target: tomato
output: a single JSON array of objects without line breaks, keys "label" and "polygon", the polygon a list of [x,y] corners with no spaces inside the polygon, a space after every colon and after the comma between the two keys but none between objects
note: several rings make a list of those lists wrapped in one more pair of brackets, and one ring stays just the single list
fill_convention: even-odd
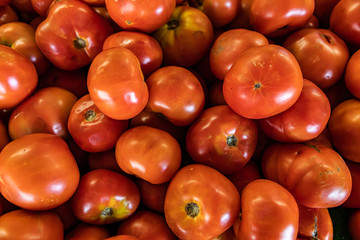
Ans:
[{"label": "tomato", "polygon": [[167,66],[159,69],[152,74],[146,79],[146,83],[149,89],[149,100],[147,104],[147,108],[164,116],[176,126],[186,126],[191,124],[198,116],[203,109],[205,104],[205,94],[200,82],[194,74],[185,68],[176,66]]},{"label": "tomato", "polygon": [[10,142],[10,138],[8,134],[8,132],[7,125],[6,127],[4,123],[1,119],[0,121],[0,151]]},{"label": "tomato", "polygon": [[169,183],[168,182],[161,184],[153,184],[142,179],[138,178],[137,177],[136,182],[140,190],[141,200],[144,205],[151,210],[161,213],[165,212],[164,211],[164,204],[167,188]]},{"label": "tomato", "polygon": [[304,79],[303,88],[300,96],[293,106],[283,112],[271,117],[258,120],[263,131],[270,137],[281,142],[302,142],[310,140],[320,135],[327,125],[331,112],[331,108],[329,100],[322,90],[311,81]]},{"label": "tomato", "polygon": [[261,178],[260,172],[258,167],[255,162],[251,160],[241,169],[233,174],[227,175],[228,179],[231,180],[240,193],[241,193],[245,186],[251,182],[253,181]]},{"label": "tomato", "polygon": [[58,215],[62,221],[64,229],[64,231],[67,231],[73,228],[80,222],[78,218],[76,218],[76,217],[72,211],[70,201],[68,201],[63,204],[57,207],[50,210]]},{"label": "tomato", "polygon": [[161,184],[169,181],[179,169],[181,161],[181,149],[177,140],[168,133],[162,130],[144,125],[132,128],[124,132],[119,138],[116,144],[115,150],[115,154],[118,164],[123,171],[129,174],[134,175],[147,181],[154,184]]},{"label": "tomato", "polygon": [[2,25],[6,23],[15,22],[19,21],[19,18],[17,14],[12,8],[11,6],[7,5],[3,6],[0,6],[0,25]]},{"label": "tomato", "polygon": [[241,222],[235,233],[238,239],[266,239],[270,240],[287,239],[296,239],[298,229],[299,211],[297,204],[293,196],[287,190],[277,183],[267,179],[259,179],[248,184],[243,190],[241,197]]},{"label": "tomato", "polygon": [[145,108],[149,97],[148,88],[144,81],[144,77],[140,65],[139,61],[134,53],[127,49],[122,47],[118,47],[105,50],[98,54],[92,62],[89,69],[87,81],[87,84],[90,96],[96,106],[106,115],[111,118],[118,120],[126,120],[136,116],[138,114]]},{"label": "tomato", "polygon": [[139,190],[135,183],[125,175],[106,169],[97,169],[88,172],[81,177],[79,185],[74,195],[71,200],[71,206],[75,216],[85,223],[99,225],[109,224],[123,220],[133,214],[139,206],[140,200],[140,195]]},{"label": "tomato", "polygon": [[347,88],[344,79],[341,79],[341,80],[335,83],[335,84],[328,88],[324,90],[324,92],[327,96],[330,102],[332,110],[338,105],[344,101],[349,99],[354,98],[354,97]]},{"label": "tomato", "polygon": [[318,19],[322,28],[327,28],[329,27],[330,17],[332,11],[335,6],[340,0],[315,0],[315,5],[314,14]]},{"label": "tomato", "polygon": [[268,41],[266,37],[260,33],[251,30],[245,29],[233,29],[224,32],[217,37],[211,49],[210,54],[210,66],[213,73],[218,79],[223,80],[226,74],[230,69],[236,61],[239,56],[246,50],[252,47],[257,46],[268,45]]},{"label": "tomato", "polygon": [[50,6],[53,4],[54,0],[30,0],[32,6],[34,10],[38,15],[42,17],[46,17],[48,13]]},{"label": "tomato", "polygon": [[12,139],[16,139],[25,135],[33,133],[50,133],[65,139],[69,137],[69,134],[67,126],[68,118],[71,110],[77,99],[75,95],[69,91],[65,89],[57,87],[47,87],[49,88],[44,88],[37,91],[14,109],[10,116],[8,126],[9,134]]},{"label": "tomato", "polygon": [[354,120],[360,116],[360,100],[354,99],[349,99],[339,104],[332,112],[328,125],[329,132],[333,143],[339,153],[345,158],[352,161],[356,162],[360,162],[360,151],[359,147],[360,135],[360,122]]},{"label": "tomato", "polygon": [[103,45],[103,50],[115,47],[124,47],[132,51],[137,57],[140,63],[142,71],[145,76],[149,75],[160,67],[162,63],[163,58],[163,54],[162,49],[159,43],[151,36],[144,33],[138,32],[125,31],[121,31],[113,34],[106,38]]},{"label": "tomato", "polygon": [[211,84],[209,88],[208,95],[209,93],[209,106],[225,105],[227,104],[224,98],[223,93],[223,81],[217,80]]},{"label": "tomato", "polygon": [[323,89],[327,88],[339,81],[343,74],[349,57],[349,52],[346,43],[334,33],[325,29],[320,29],[304,28],[290,35],[283,44],[283,46],[293,53],[301,68],[304,78],[305,78],[313,82],[318,86]]},{"label": "tomato", "polygon": [[299,210],[299,225],[298,236],[308,239],[314,239],[333,240],[333,227],[332,220],[328,211],[328,209],[324,208],[308,208],[298,204]]},{"label": "tomato", "polygon": [[[35,37],[37,44],[44,55],[57,67],[64,70],[75,70],[91,63],[95,56],[101,52],[104,40],[113,32],[111,25],[99,15],[88,5],[82,1],[71,0],[54,1],[54,3],[50,8],[46,19],[36,28]],[[77,16],[75,17],[68,17],[70,16]]]},{"label": "tomato", "polygon": [[107,151],[94,153],[89,153],[88,156],[87,160],[88,166],[90,170],[101,169],[106,169],[116,171],[114,172],[124,173],[120,168],[116,160],[115,153],[114,149],[112,149]]},{"label": "tomato", "polygon": [[138,238],[133,236],[127,235],[117,235],[119,236],[114,236],[109,238],[103,239],[106,240],[141,240]]},{"label": "tomato", "polygon": [[42,239],[63,240],[64,231],[62,222],[60,218],[56,214],[51,212],[35,211],[30,211],[22,209],[12,211],[0,216],[0,238],[3,240],[15,240]]},{"label": "tomato", "polygon": [[156,30],[166,23],[169,19],[176,5],[176,0],[144,0],[138,1],[126,0],[122,1],[110,0],[105,0],[106,7],[111,17],[119,26],[125,30],[140,31],[150,33]]},{"label": "tomato", "polygon": [[360,2],[356,0],[341,0],[336,4],[331,13],[330,18],[330,29],[334,32],[349,45],[356,48],[360,47],[360,31],[359,27],[360,22],[359,18],[360,10]]},{"label": "tomato", "polygon": [[168,22],[152,34],[159,42],[163,50],[164,62],[165,65],[174,65],[184,67],[188,67],[193,66],[207,55],[212,43],[213,39],[214,30],[211,22],[207,15],[200,10],[196,8],[184,5],[179,5],[174,10]]},{"label": "tomato", "polygon": [[350,161],[346,161],[346,163],[350,171],[352,180],[352,189],[350,195],[346,201],[342,204],[343,207],[352,208],[360,208],[360,164],[356,162]]},{"label": "tomato", "polygon": [[85,240],[83,239],[90,240],[103,240],[110,237],[110,232],[106,227],[102,226],[92,225],[84,223],[81,223],[77,225],[65,236],[65,240]]},{"label": "tomato", "polygon": [[21,22],[12,22],[10,23],[4,24],[0,26],[0,44],[8,46],[24,54],[34,65],[39,75],[43,75],[50,66],[49,62],[42,53],[36,43],[35,38],[35,28],[29,24]]},{"label": "tomato", "polygon": [[81,149],[88,152],[101,152],[113,149],[114,148],[119,137],[128,127],[128,120],[116,120],[108,117],[96,107],[88,94],[78,100],[73,106],[69,114],[67,124],[69,132],[72,137]]},{"label": "tomato", "polygon": [[350,232],[351,236],[353,240],[359,240],[360,238],[359,223],[360,225],[360,209],[353,211],[349,219],[348,226],[348,228]]},{"label": "tomato", "polygon": [[239,213],[240,207],[240,196],[235,186],[224,175],[212,168],[201,164],[190,164],[179,170],[170,182],[166,195],[165,200],[164,210],[166,221],[171,230],[182,240],[199,239],[208,239],[216,237],[231,227]]},{"label": "tomato", "polygon": [[150,211],[144,210],[139,210],[133,215],[129,218],[120,223],[120,225],[117,231],[117,235],[129,235],[134,236],[142,240],[154,240],[152,239],[161,240],[176,240],[176,237],[171,231],[167,225],[165,219],[162,215]]},{"label": "tomato", "polygon": [[255,150],[257,143],[257,126],[254,120],[248,119],[238,115],[226,105],[222,105],[205,109],[197,119],[190,127],[187,132],[186,139],[186,149],[194,162],[210,166],[224,174],[232,174],[244,167],[251,158]]},{"label": "tomato", "polygon": [[284,144],[276,143],[270,146],[265,150],[262,161],[262,165],[263,173],[266,178],[277,182],[290,191],[298,203],[310,208],[327,208],[339,206],[349,197],[352,187],[351,174],[346,164],[340,155],[330,147],[317,142],[308,142],[306,143],[300,143]]},{"label": "tomato", "polygon": [[269,117],[285,111],[295,103],[299,97],[303,86],[303,77],[300,67],[295,58],[288,50],[280,46],[272,44],[250,48],[240,56],[226,75],[224,81],[223,89],[224,97],[228,105],[238,114],[246,118],[257,119]]},{"label": "tomato", "polygon": [[344,81],[345,79],[345,84],[349,92],[354,96],[359,99],[360,99],[360,79],[358,75],[358,70],[360,66],[360,49],[359,49],[352,55],[348,62],[346,67]]},{"label": "tomato", "polygon": [[214,238],[210,239],[213,240],[236,240],[236,238],[234,232],[232,228],[230,228],[218,236]]},{"label": "tomato", "polygon": [[74,194],[79,182],[79,170],[76,162],[66,143],[63,139],[52,134],[42,133],[36,133],[24,136],[12,141],[4,147],[0,154],[0,188],[1,192],[6,199],[12,203],[22,208],[32,210],[45,210],[54,208],[66,202]]},{"label": "tomato", "polygon": [[36,87],[38,83],[38,77],[36,69],[30,60],[22,54],[11,48],[6,46],[0,45],[0,85],[1,89],[0,94],[0,109],[8,109],[12,108],[16,106],[32,94]]}]

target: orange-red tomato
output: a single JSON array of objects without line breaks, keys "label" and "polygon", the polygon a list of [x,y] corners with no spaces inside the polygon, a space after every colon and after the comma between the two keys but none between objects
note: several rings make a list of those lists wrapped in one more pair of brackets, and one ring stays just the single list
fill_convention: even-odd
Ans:
[{"label": "orange-red tomato", "polygon": [[77,164],[65,141],[61,138],[52,134],[44,133],[36,133],[24,136],[12,141],[4,147],[0,154],[0,188],[1,192],[6,199],[12,203],[22,208],[32,210],[45,210],[54,208],[66,202],[74,193],[78,186],[80,174]]},{"label": "orange-red tomato", "polygon": [[141,197],[141,200],[144,205],[151,210],[161,213],[165,212],[164,211],[164,204],[167,188],[169,183],[168,182],[161,184],[153,184],[149,182],[139,178],[138,179],[137,177],[136,182],[139,188]]},{"label": "orange-red tomato", "polygon": [[360,163],[351,161],[346,161],[346,163],[350,171],[352,180],[352,189],[349,197],[342,205],[343,207],[352,208],[360,208]]},{"label": "orange-red tomato", "polygon": [[251,160],[244,167],[238,171],[232,174],[226,176],[233,182],[233,183],[240,193],[241,193],[245,186],[251,182],[253,181],[261,178],[260,172],[258,167],[255,162]]},{"label": "orange-red tomato", "polygon": [[74,227],[65,237],[65,240],[103,240],[110,237],[111,235],[109,230],[104,226],[91,225],[89,224],[84,223],[80,223]]},{"label": "orange-red tomato", "polygon": [[359,72],[360,64],[360,49],[359,49],[352,55],[348,62],[346,67],[344,81],[345,79],[345,84],[349,92],[354,96],[359,99],[360,99],[360,77],[358,73]]},{"label": "orange-red tomato", "polygon": [[88,154],[87,159],[88,166],[90,170],[101,169],[106,169],[116,171],[114,172],[124,173],[120,168],[116,160],[114,148],[110,150],[102,152],[90,153]]},{"label": "orange-red tomato", "polygon": [[139,238],[129,235],[117,235],[119,236],[114,236],[109,238],[103,239],[106,240],[140,240]]},{"label": "orange-red tomato", "polygon": [[15,22],[19,21],[19,18],[16,12],[14,11],[12,7],[8,5],[3,5],[5,6],[0,6],[0,25],[2,25],[6,23]]}]

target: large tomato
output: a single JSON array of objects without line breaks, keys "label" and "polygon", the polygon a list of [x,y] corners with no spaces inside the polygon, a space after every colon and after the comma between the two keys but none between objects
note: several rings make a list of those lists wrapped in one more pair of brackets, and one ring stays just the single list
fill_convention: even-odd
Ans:
[{"label": "large tomato", "polygon": [[20,207],[31,210],[45,210],[54,208],[66,202],[74,194],[79,182],[79,170],[76,162],[66,143],[63,139],[52,134],[44,133],[36,133],[24,136],[12,141],[4,147],[0,154],[0,188],[1,192],[6,199],[12,203]]},{"label": "large tomato", "polygon": [[350,172],[346,164],[340,155],[328,146],[317,142],[309,142],[305,143],[300,143],[284,144],[276,143],[268,147],[264,153],[262,161],[262,168],[265,177],[277,182],[282,185],[292,193],[298,203],[310,208],[326,208],[339,206],[349,197],[352,187],[351,176]]},{"label": "large tomato", "polygon": [[359,99],[360,99],[360,77],[358,73],[359,73],[360,63],[360,49],[359,49],[352,55],[347,64],[345,72],[345,84],[349,92],[354,96]]},{"label": "large tomato", "polygon": [[225,76],[223,88],[224,97],[227,103],[235,112],[244,117],[253,119],[257,119],[269,117],[284,111],[291,107],[295,103],[299,97],[303,86],[303,76],[300,67],[295,58],[290,52],[281,46],[271,44],[268,45],[253,47],[241,54],[230,70]]},{"label": "large tomato", "polygon": [[125,120],[134,117],[142,111],[146,105],[148,100],[148,87],[144,81],[144,77],[140,65],[139,61],[135,54],[129,50],[123,47],[118,47],[116,48],[111,48],[103,51],[95,57],[90,66],[87,80],[87,84],[90,96],[94,103],[103,113],[111,118],[119,120]]},{"label": "large tomato", "polygon": [[173,232],[182,240],[207,239],[214,238],[231,227],[239,213],[240,207],[240,196],[235,186],[224,175],[212,168],[201,164],[192,164],[186,166],[179,170],[169,184],[165,199],[164,213],[168,225]]}]

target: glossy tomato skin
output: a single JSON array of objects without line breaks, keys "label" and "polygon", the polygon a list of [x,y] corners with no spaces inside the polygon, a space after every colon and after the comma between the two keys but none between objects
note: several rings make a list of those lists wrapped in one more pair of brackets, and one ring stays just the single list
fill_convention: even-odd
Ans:
[{"label": "glossy tomato skin", "polygon": [[174,65],[184,67],[188,67],[193,66],[206,56],[210,48],[213,41],[214,30],[211,22],[207,15],[200,10],[196,8],[184,5],[179,5],[174,10],[168,22],[152,34],[159,42],[163,50],[164,61],[164,65]]},{"label": "glossy tomato skin", "polygon": [[263,155],[262,164],[263,173],[266,178],[277,182],[290,191],[298,203],[310,208],[326,208],[339,206],[349,197],[352,187],[351,174],[346,164],[340,155],[330,147],[316,142],[308,142],[304,144],[300,143],[284,144],[276,143],[268,147]]},{"label": "glossy tomato skin", "polygon": [[35,28],[28,23],[20,22],[12,22],[10,23],[4,24],[0,26],[0,44],[8,46],[18,51],[26,56],[34,65],[37,71],[38,75],[43,75],[50,66],[50,63],[42,53],[36,43],[35,38]]},{"label": "glossy tomato skin", "polygon": [[224,175],[212,168],[201,164],[191,164],[181,168],[170,182],[166,195],[164,210],[166,221],[171,230],[182,240],[197,240],[214,238],[229,228],[234,222],[239,213],[240,207],[240,195],[236,188]]},{"label": "glossy tomato skin", "polygon": [[38,77],[36,69],[29,59],[22,54],[11,48],[0,44],[0,83],[3,89],[0,94],[0,109],[9,109],[14,107],[31,95],[35,89],[38,83]]},{"label": "glossy tomato skin", "polygon": [[283,112],[271,117],[258,120],[263,131],[271,138],[281,142],[302,142],[310,140],[319,136],[326,126],[330,117],[331,111],[330,103],[327,97],[323,91],[311,81],[304,79],[303,88],[299,98],[290,108]]},{"label": "glossy tomato skin", "polygon": [[123,171],[127,173],[138,177],[155,184],[161,184],[167,182],[172,178],[179,168],[181,163],[181,149],[177,140],[168,133],[162,130],[144,125],[132,128],[124,132],[119,138],[116,144],[115,150],[115,154],[118,164]]},{"label": "glossy tomato skin", "polygon": [[291,107],[297,100],[300,96],[303,85],[303,77],[300,67],[295,58],[290,52],[281,46],[271,44],[251,48],[246,51],[239,57],[225,77],[223,88],[224,97],[229,107],[238,114],[244,117],[252,119],[257,119],[269,117],[275,115],[284,111]]},{"label": "glossy tomato skin", "polygon": [[342,205],[343,207],[352,208],[360,208],[360,164],[356,162],[351,161],[347,160],[346,163],[350,171],[352,180],[352,189],[349,197]]},{"label": "glossy tomato skin", "polygon": [[159,69],[152,74],[146,79],[146,83],[149,89],[149,100],[147,104],[147,108],[164,116],[176,126],[186,126],[191,124],[196,119],[203,109],[205,104],[205,94],[200,82],[194,74],[185,68],[176,66],[167,66]]},{"label": "glossy tomato skin", "polygon": [[348,48],[344,41],[334,33],[326,29],[320,29],[304,28],[290,35],[283,44],[283,46],[293,53],[301,68],[304,78],[305,78],[313,82],[322,89],[328,88],[340,80],[345,70],[346,65],[349,58],[349,53]]},{"label": "glossy tomato skin", "polygon": [[[70,0],[55,1],[50,8],[46,19],[40,23],[35,32],[35,38],[38,45],[43,54],[57,67],[66,70],[74,70],[80,68],[89,64],[102,49],[103,42],[113,31],[111,25],[99,15],[88,5],[82,1]],[[77,16],[75,17],[68,17],[70,16]]]},{"label": "glossy tomato skin", "polygon": [[106,169],[97,169],[88,172],[81,177],[79,185],[71,201],[71,206],[75,216],[85,223],[98,225],[102,225],[117,222],[126,218],[133,214],[139,205],[140,199],[140,195],[139,190],[135,183],[125,175]]},{"label": "glossy tomato skin", "polygon": [[76,162],[66,143],[63,139],[52,134],[44,133],[37,133],[24,136],[12,141],[1,151],[0,158],[0,184],[1,192],[6,199],[12,203],[22,208],[32,210],[45,210],[54,208],[66,202],[74,193],[78,185],[79,179],[79,170]]},{"label": "glossy tomato skin", "polygon": [[157,213],[151,211],[145,210],[139,210],[133,215],[129,218],[120,223],[120,225],[117,231],[117,235],[131,235],[143,240],[150,240],[154,239],[161,240],[177,240],[176,236],[172,232],[168,226],[163,216]]},{"label": "glossy tomato skin", "polygon": [[330,29],[334,32],[348,44],[352,47],[356,48],[360,47],[360,30],[358,27],[360,21],[358,17],[360,12],[360,3],[356,0],[343,0],[345,1],[340,1],[336,4],[331,13],[330,18]]},{"label": "glossy tomato skin", "polygon": [[360,50],[357,50],[351,57],[348,62],[346,67],[345,74],[344,78],[346,87],[351,94],[357,98],[360,99],[360,78],[358,72],[358,70],[360,66]]},{"label": "glossy tomato skin", "polygon": [[108,117],[96,107],[88,94],[78,100],[73,106],[69,114],[67,125],[70,134],[80,148],[85,151],[90,152],[102,152],[110,150],[114,148],[119,137],[128,127],[129,120],[116,120]]},{"label": "glossy tomato skin", "polygon": [[22,209],[12,211],[0,216],[0,238],[4,240],[11,240],[15,239],[19,240],[36,239],[44,239],[63,240],[64,232],[63,225],[61,220],[55,213],[44,211],[30,211]]},{"label": "glossy tomato skin", "polygon": [[105,238],[109,238],[111,235],[109,230],[105,227],[104,226],[92,225],[84,223],[80,223],[74,227],[65,237],[65,240],[85,240],[83,239],[91,240],[104,240]]},{"label": "glossy tomato skin", "polygon": [[134,53],[127,49],[122,47],[118,47],[116,48],[111,48],[103,51],[95,57],[90,66],[87,80],[87,84],[90,96],[96,106],[106,115],[111,118],[118,120],[126,120],[136,116],[138,114],[145,108],[149,97],[148,88],[144,81],[144,77],[140,65],[139,61]]},{"label": "glossy tomato skin", "polygon": [[12,7],[8,5],[3,5],[5,6],[0,6],[0,25],[2,25],[6,23],[15,22],[19,21],[19,18],[16,12],[14,11]]},{"label": "glossy tomato skin", "polygon": [[147,33],[150,33],[156,30],[166,23],[169,19],[176,6],[176,0],[149,0],[133,1],[129,0],[121,1],[110,0],[106,0],[105,3],[111,17],[119,26],[125,30],[135,31],[139,31]]},{"label": "glossy tomato skin", "polygon": [[10,116],[8,126],[9,133],[11,138],[14,139],[33,133],[50,133],[65,139],[70,137],[67,126],[68,118],[71,110],[77,99],[76,95],[65,89],[57,87],[49,87],[47,88],[40,89],[14,109]]},{"label": "glossy tomato skin", "polygon": [[113,34],[106,38],[103,45],[103,50],[115,47],[124,47],[132,51],[137,57],[140,63],[142,71],[145,76],[148,76],[162,65],[163,55],[162,49],[159,43],[150,35],[143,33],[139,32],[125,31],[121,31]]},{"label": "glossy tomato skin", "polygon": [[224,174],[232,174],[244,167],[246,163],[250,160],[255,150],[257,143],[257,126],[255,121],[240,116],[233,111],[226,105],[222,105],[209,108],[203,111],[194,123],[190,127],[187,132],[186,141],[186,148],[191,157],[194,162],[210,166]]},{"label": "glossy tomato skin", "polygon": [[230,69],[236,61],[239,56],[246,50],[252,47],[256,46],[267,45],[268,41],[266,37],[260,33],[251,30],[245,29],[232,29],[222,33],[216,39],[211,49],[209,57],[210,65],[212,73],[220,80],[223,80],[226,74]]},{"label": "glossy tomato skin", "polygon": [[356,99],[350,99],[345,101],[344,101],[335,107],[335,108],[332,112],[329,122],[328,127],[331,139],[338,152],[345,158],[352,161],[356,162],[360,162],[360,151],[359,147],[360,133],[360,125],[359,121],[353,121],[358,118],[360,114],[360,100]]}]

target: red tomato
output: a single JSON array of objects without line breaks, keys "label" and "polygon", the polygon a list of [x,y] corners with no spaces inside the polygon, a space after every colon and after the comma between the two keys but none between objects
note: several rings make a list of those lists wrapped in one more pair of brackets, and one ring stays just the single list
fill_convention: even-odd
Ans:
[{"label": "red tomato", "polygon": [[227,176],[229,180],[231,180],[240,193],[241,193],[245,186],[251,182],[253,181],[261,178],[260,172],[258,167],[254,161],[249,161],[242,169],[232,174]]},{"label": "red tomato", "polygon": [[120,168],[116,160],[115,153],[114,149],[112,149],[107,151],[94,153],[89,153],[88,156],[87,160],[88,166],[90,170],[101,169],[106,169],[116,171],[114,172],[124,173]]},{"label": "red tomato", "polygon": [[67,124],[69,132],[72,137],[81,149],[88,152],[101,152],[110,150],[114,148],[119,137],[128,127],[129,120],[116,120],[108,117],[96,107],[88,94],[78,100],[73,106],[70,112]]},{"label": "red tomato", "polygon": [[356,162],[360,162],[360,150],[359,146],[360,142],[360,121],[356,121],[360,115],[360,100],[356,99],[349,99],[339,104],[332,112],[328,125],[329,132],[333,143],[339,153],[345,158],[352,161]]},{"label": "red tomato", "polygon": [[223,81],[217,80],[216,81],[212,83],[209,89],[209,106],[225,105],[227,104],[224,98],[223,93]]},{"label": "red tomato", "polygon": [[179,170],[169,184],[165,199],[164,211],[167,224],[174,233],[182,240],[205,239],[214,238],[225,231],[232,226],[239,213],[240,207],[240,196],[235,186],[224,175],[212,168],[201,164],[192,164],[186,166]]},{"label": "red tomato", "polygon": [[19,240],[40,239],[63,240],[64,232],[63,225],[61,220],[56,214],[51,212],[37,211],[30,211],[22,209],[12,211],[0,216],[0,239],[5,240]]},{"label": "red tomato", "polygon": [[281,142],[302,142],[310,140],[319,136],[326,126],[330,117],[331,112],[331,108],[329,100],[322,90],[311,81],[304,79],[303,88],[300,96],[293,106],[283,112],[271,117],[258,120],[263,131],[270,137]]},{"label": "red tomato", "polygon": [[350,171],[352,180],[352,189],[350,195],[346,201],[342,204],[343,207],[352,208],[360,208],[360,163],[350,161],[346,161],[346,163]]},{"label": "red tomato", "polygon": [[[72,0],[54,1],[54,3],[50,8],[46,19],[40,23],[35,32],[35,39],[41,51],[55,66],[64,70],[74,70],[87,65],[101,52],[104,40],[113,32],[111,25],[99,15],[88,5],[82,1]],[[77,16],[75,17],[68,17],[70,16]]]},{"label": "red tomato", "polygon": [[224,96],[227,103],[235,112],[244,117],[254,119],[266,118],[282,112],[288,109],[296,102],[300,95],[303,85],[303,77],[300,67],[295,58],[289,51],[282,47],[277,45],[266,45],[251,48],[244,52],[237,60],[225,77],[223,88]]},{"label": "red tomato", "polygon": [[336,4],[331,13],[330,18],[330,29],[346,42],[352,47],[359,48],[360,46],[360,30],[359,26],[360,22],[359,16],[360,12],[360,2],[357,0],[341,0]]},{"label": "red tomato", "polygon": [[226,105],[222,105],[209,108],[203,111],[194,123],[190,127],[187,132],[186,139],[186,149],[190,156],[194,162],[210,166],[224,174],[231,174],[242,169],[251,158],[255,150],[257,143],[257,126],[254,120],[248,119],[240,116],[233,111]]},{"label": "red tomato", "polygon": [[45,210],[54,208],[66,202],[74,193],[78,185],[79,179],[79,170],[76,162],[66,143],[63,139],[52,134],[42,133],[36,133],[21,137],[12,141],[4,147],[0,154],[0,188],[1,192],[6,199],[19,207],[31,210]]},{"label": "red tomato", "polygon": [[327,208],[339,206],[349,197],[352,187],[351,176],[350,172],[346,164],[340,155],[331,148],[318,142],[308,142],[306,143],[281,144],[276,143],[268,147],[264,153],[262,161],[262,167],[264,176],[269,179],[278,182],[292,193],[298,203],[310,208]]},{"label": "red tomato", "polygon": [[332,11],[334,7],[340,0],[315,0],[315,5],[314,14],[318,19],[320,23],[320,24],[323,28],[327,28],[329,27],[330,17]]},{"label": "red tomato", "polygon": [[14,107],[20,103],[32,94],[36,87],[38,83],[38,76],[36,70],[34,66],[29,59],[22,54],[11,48],[6,46],[0,45],[0,85],[1,89],[0,94],[0,109],[9,109]]},{"label": "red tomato", "polygon": [[57,87],[49,87],[40,89],[33,95],[28,98],[14,109],[10,116],[8,126],[9,134],[12,139],[16,139],[25,135],[33,133],[50,133],[65,139],[69,137],[69,134],[67,126],[68,118],[71,110],[77,99],[75,95],[69,91],[65,89]]},{"label": "red tomato", "polygon": [[50,6],[53,4],[54,0],[30,0],[32,6],[34,10],[38,15],[42,17],[46,17],[48,13]]},{"label": "red tomato", "polygon": [[2,149],[10,142],[10,138],[8,134],[8,130],[6,126],[5,125],[1,119],[0,122],[0,153]]},{"label": "red tomato", "polygon": [[140,63],[141,68],[144,75],[147,76],[156,70],[161,66],[163,58],[163,53],[161,47],[157,41],[151,36],[143,33],[137,32],[125,31],[121,31],[113,34],[108,37],[105,41],[103,45],[103,50],[115,47],[124,47],[132,51],[137,57]]},{"label": "red tomato", "polygon": [[200,82],[194,74],[185,68],[176,66],[167,66],[159,69],[149,76],[146,81],[149,91],[149,100],[147,104],[147,108],[164,116],[176,126],[183,126],[190,125],[198,116],[203,109],[205,104],[205,94]]},{"label": "red tomato", "polygon": [[129,235],[134,236],[142,240],[154,240],[152,239],[161,240],[176,240],[176,237],[169,228],[163,216],[153,212],[145,210],[139,210],[133,215],[128,219],[121,222],[117,232],[118,235]]},{"label": "red tomato", "polygon": [[360,222],[360,209],[358,209],[353,212],[352,213],[349,219],[348,226],[348,228],[350,232],[351,236],[353,240],[359,240],[360,238],[360,232],[359,228]]},{"label": "red tomato", "polygon": [[141,240],[138,238],[133,236],[127,235],[117,235],[119,236],[114,236],[109,238],[103,239],[106,240]]},{"label": "red tomato", "polygon": [[55,213],[59,216],[63,223],[64,230],[67,231],[71,229],[76,225],[79,223],[79,219],[77,218],[76,217],[72,211],[70,201],[68,201],[63,204],[57,207],[50,210],[51,211]]},{"label": "red tomato", "polygon": [[15,12],[11,6],[7,5],[3,6],[0,6],[0,25],[2,25],[6,23],[15,22],[19,21],[19,18],[16,12]]},{"label": "red tomato", "polygon": [[127,49],[122,47],[118,47],[105,50],[98,54],[92,62],[89,69],[87,81],[87,84],[90,96],[96,106],[106,115],[111,118],[118,120],[125,120],[134,117],[142,111],[146,105],[148,100],[148,87],[144,81],[144,77],[140,67],[139,61],[134,53]]},{"label": "red tomato", "polygon": [[288,239],[296,239],[298,229],[299,211],[297,204],[293,196],[284,188],[275,182],[265,179],[259,179],[248,184],[243,190],[241,197],[241,222],[235,233],[238,239],[265,239],[269,240]]},{"label": "red tomato", "polygon": [[165,212],[164,211],[164,203],[167,189],[168,185],[168,182],[161,184],[153,184],[142,179],[138,178],[136,180],[138,186],[140,190],[141,200],[143,204],[151,210],[161,213]]},{"label": "red tomato", "polygon": [[197,63],[207,55],[213,41],[213,35],[214,33],[212,24],[207,15],[200,10],[196,8],[184,5],[178,5],[173,12],[169,21],[152,34],[159,42],[163,50],[164,60],[164,65],[174,65],[184,67],[189,67],[194,65]]},{"label": "red tomato", "polygon": [[140,196],[139,189],[133,181],[124,175],[105,169],[97,169],[88,172],[81,177],[79,185],[74,195],[71,200],[71,206],[74,213],[77,218],[86,223],[100,225],[117,222],[123,220],[133,214],[138,207],[140,200]]},{"label": "red tomato", "polygon": [[209,58],[210,62],[211,71],[218,79],[223,80],[226,74],[230,69],[236,61],[241,54],[246,50],[252,47],[257,46],[268,45],[268,41],[266,37],[260,33],[251,30],[245,29],[234,29],[223,32],[220,36],[219,35],[216,39],[211,49]]},{"label": "red tomato", "polygon": [[110,232],[107,228],[103,226],[91,225],[83,223],[81,223],[77,225],[65,236],[65,240],[103,240],[110,237]]},{"label": "red tomato", "polygon": [[124,132],[119,138],[116,144],[115,153],[118,164],[123,171],[129,174],[134,175],[147,181],[154,184],[161,184],[169,181],[179,169],[181,161],[181,149],[177,140],[168,133],[162,130],[144,125],[132,128]]},{"label": "red tomato", "polygon": [[174,10],[176,4],[176,0],[142,0],[138,1],[126,0],[122,1],[110,0],[106,0],[105,3],[109,13],[112,19],[122,28],[126,30],[139,31],[150,33],[156,30],[166,23],[169,19]]},{"label": "red tomato", "polygon": [[360,78],[358,72],[359,67],[360,69],[360,49],[359,49],[352,55],[347,64],[345,74],[345,84],[350,93],[357,98],[360,99]]},{"label": "red tomato", "polygon": [[349,52],[346,43],[334,33],[325,29],[320,29],[304,28],[290,35],[283,44],[283,46],[293,53],[301,68],[304,78],[305,78],[313,82],[322,89],[328,88],[340,80],[344,72],[349,56]]},{"label": "red tomato", "polygon": [[235,236],[234,232],[232,228],[230,228],[218,236],[214,238],[210,239],[213,240],[237,240]]}]

